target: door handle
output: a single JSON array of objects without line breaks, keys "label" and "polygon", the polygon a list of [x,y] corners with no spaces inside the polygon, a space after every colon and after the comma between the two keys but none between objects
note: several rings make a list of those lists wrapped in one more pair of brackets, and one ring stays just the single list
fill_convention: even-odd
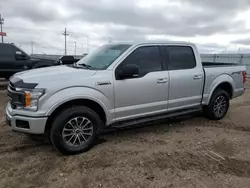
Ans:
[{"label": "door handle", "polygon": [[157,83],[160,83],[158,84],[163,83],[167,83],[167,78],[160,78],[162,79],[157,79]]},{"label": "door handle", "polygon": [[202,77],[202,75],[194,75],[193,78],[195,80],[201,79]]}]

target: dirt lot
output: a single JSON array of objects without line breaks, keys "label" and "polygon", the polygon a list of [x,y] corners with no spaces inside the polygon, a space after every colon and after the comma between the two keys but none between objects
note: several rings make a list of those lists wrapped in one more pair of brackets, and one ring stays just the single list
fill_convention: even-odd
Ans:
[{"label": "dirt lot", "polygon": [[[229,112],[226,118],[221,121],[216,122],[207,120],[201,116],[196,116],[193,118],[184,118],[174,121],[166,121],[162,123],[134,129],[112,132],[102,135],[98,143],[93,149],[86,153],[74,156],[62,156],[50,145],[48,141],[40,142],[31,141],[28,136],[12,132],[4,123],[3,113],[4,103],[6,99],[3,92],[0,93],[1,110],[0,129],[0,187],[6,188],[11,187],[102,187],[116,188],[121,187],[175,187],[196,188],[250,187],[250,113],[250,92],[248,91],[243,97],[233,101]],[[247,87],[250,88],[250,82]]]}]

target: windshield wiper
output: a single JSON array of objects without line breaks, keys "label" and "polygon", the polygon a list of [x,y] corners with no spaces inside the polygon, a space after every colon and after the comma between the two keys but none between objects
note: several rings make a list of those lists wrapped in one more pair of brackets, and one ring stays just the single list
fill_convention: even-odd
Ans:
[{"label": "windshield wiper", "polygon": [[84,63],[76,64],[75,62],[75,65],[79,65],[87,68],[88,69],[92,68],[91,67],[91,66]]}]

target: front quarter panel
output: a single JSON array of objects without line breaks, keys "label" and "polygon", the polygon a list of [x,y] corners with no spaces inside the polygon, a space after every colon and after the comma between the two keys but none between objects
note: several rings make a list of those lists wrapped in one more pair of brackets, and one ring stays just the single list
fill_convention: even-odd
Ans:
[{"label": "front quarter panel", "polygon": [[[40,107],[41,111],[46,111],[46,116],[50,116],[53,112],[55,110],[61,105],[67,102],[78,99],[86,99],[91,100],[98,103],[104,110],[106,114],[107,120],[107,124],[114,119],[113,114],[114,116],[113,109],[114,105],[112,102],[113,95],[107,95],[107,93],[103,93],[100,91],[93,88],[85,87],[71,87],[73,88],[68,88],[61,90],[54,94],[45,101],[42,103]],[[107,90],[112,90],[108,88],[107,88]]]}]

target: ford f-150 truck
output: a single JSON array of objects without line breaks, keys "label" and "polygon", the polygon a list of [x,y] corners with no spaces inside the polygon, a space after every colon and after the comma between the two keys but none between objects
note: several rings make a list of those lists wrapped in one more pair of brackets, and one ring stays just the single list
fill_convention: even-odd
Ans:
[{"label": "ford f-150 truck", "polygon": [[53,144],[62,154],[74,154],[88,150],[94,143],[99,132],[106,127],[119,127],[132,125],[203,110],[206,117],[215,120],[220,120],[225,116],[228,110],[230,100],[243,94],[245,90],[244,85],[246,81],[246,70],[245,66],[230,64],[224,64],[202,63],[195,45],[190,43],[166,42],[142,42],[140,43],[113,43],[102,46],[73,65],[42,68],[18,73],[11,77],[8,89],[9,102],[6,108],[6,121],[14,131],[32,134],[43,134],[48,133]]},{"label": "ford f-150 truck", "polygon": [[18,72],[24,71],[26,70],[38,68],[52,66],[58,64],[57,61],[46,59],[40,59],[42,58],[36,59],[32,58],[22,50],[13,44],[4,43],[0,43],[0,78],[5,78],[7,79],[14,74]]}]

